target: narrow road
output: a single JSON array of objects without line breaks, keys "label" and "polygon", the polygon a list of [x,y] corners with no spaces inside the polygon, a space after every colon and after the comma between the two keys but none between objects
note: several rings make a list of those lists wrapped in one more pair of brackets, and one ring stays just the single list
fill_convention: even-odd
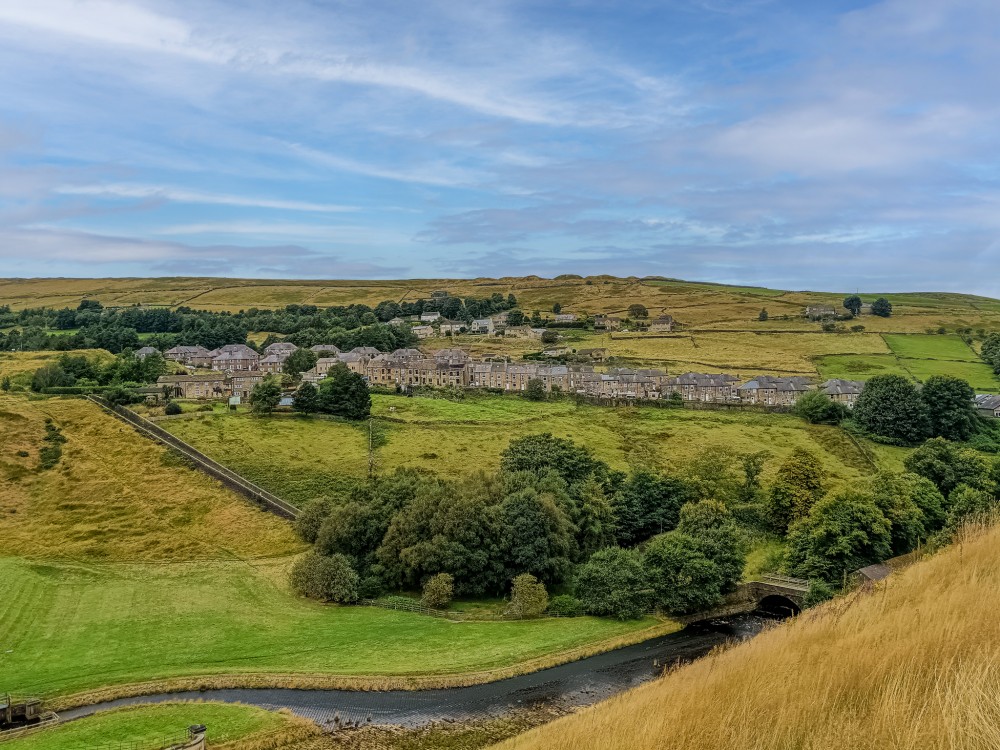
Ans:
[{"label": "narrow road", "polygon": [[693,624],[676,633],[538,672],[471,687],[414,691],[367,691],[271,689],[231,689],[182,692],[122,699],[65,711],[59,715],[64,719],[74,719],[119,706],[182,700],[207,700],[244,703],[272,710],[286,708],[323,726],[376,724],[416,727],[439,721],[462,721],[500,715],[515,709],[541,704],[570,708],[591,705],[656,677],[668,666],[697,659],[727,641],[748,639],[760,632],[768,620],[758,615],[740,615],[725,619]]}]

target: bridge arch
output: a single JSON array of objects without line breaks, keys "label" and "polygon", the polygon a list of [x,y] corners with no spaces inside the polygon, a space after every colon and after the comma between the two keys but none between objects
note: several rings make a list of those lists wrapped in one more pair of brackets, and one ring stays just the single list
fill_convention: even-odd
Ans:
[{"label": "bridge arch", "polygon": [[769,594],[761,598],[757,605],[757,610],[766,614],[784,617],[797,615],[801,612],[801,608],[799,604],[788,597],[778,594]]}]

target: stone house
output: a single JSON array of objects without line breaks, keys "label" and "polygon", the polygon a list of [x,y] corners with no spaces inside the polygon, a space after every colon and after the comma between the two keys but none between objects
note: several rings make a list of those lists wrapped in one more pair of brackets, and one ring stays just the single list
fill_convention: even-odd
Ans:
[{"label": "stone house", "polygon": [[690,372],[674,377],[665,379],[661,386],[663,398],[667,398],[674,392],[678,392],[685,401],[716,402],[729,402],[738,400],[739,395],[737,390],[738,378],[728,374],[707,374]]},{"label": "stone house", "polygon": [[473,321],[470,327],[470,333],[477,335],[492,335],[495,331],[495,327],[494,320],[490,318],[482,318]]},{"label": "stone house", "polygon": [[790,406],[795,404],[800,396],[811,389],[807,378],[798,376],[788,377],[779,377],[760,375],[740,386],[737,390],[741,401],[746,403],[776,406]]},{"label": "stone house", "polygon": [[597,315],[594,319],[594,330],[604,330],[608,331],[619,330],[622,326],[623,321],[619,317],[603,315]]},{"label": "stone house", "polygon": [[605,348],[593,348],[589,349],[580,349],[576,351],[578,356],[590,359],[594,361],[602,362],[608,357],[608,350]]},{"label": "stone house", "polygon": [[238,396],[242,398],[248,397],[254,386],[263,380],[268,374],[261,371],[235,371],[230,377],[230,389],[233,396]]},{"label": "stone house", "polygon": [[442,316],[440,312],[436,311],[426,312],[420,315],[420,323],[432,323],[438,321]]},{"label": "stone house", "polygon": [[812,306],[807,306],[805,310],[805,317],[811,320],[820,320],[833,318],[837,316],[837,311],[833,306],[827,305],[814,305]]},{"label": "stone house", "polygon": [[492,316],[492,320],[494,321],[495,325],[500,327],[504,327],[508,324],[509,318],[509,311],[503,311]]},{"label": "stone house", "polygon": [[277,342],[269,345],[264,349],[264,355],[279,354],[289,355],[298,349],[296,345],[289,342]]},{"label": "stone house", "polygon": [[412,327],[412,332],[416,335],[418,339],[425,339],[434,336],[435,332],[433,327],[429,325],[421,325]]},{"label": "stone house", "polygon": [[865,385],[863,381],[858,381],[839,379],[830,379],[823,383],[820,388],[824,394],[834,401],[845,405],[849,408],[853,408],[858,397],[861,393]]},{"label": "stone house", "polygon": [[992,418],[1000,418],[1000,396],[988,394],[977,394],[974,399],[975,406],[979,414]]},{"label": "stone house", "polygon": [[156,348],[149,346],[145,346],[135,351],[135,357],[141,360],[145,358],[154,354],[158,354],[160,352]]},{"label": "stone house", "polygon": [[663,315],[650,322],[648,330],[651,332],[672,332],[674,327],[674,319],[669,315]]},{"label": "stone house", "polygon": [[466,325],[464,322],[445,320],[441,320],[439,327],[439,334],[442,336],[450,335],[455,336],[461,334],[466,329]]},{"label": "stone house", "polygon": [[560,313],[556,314],[554,319],[556,323],[569,323],[576,322],[578,318],[577,314],[571,313]]},{"label": "stone house", "polygon": [[288,358],[291,353],[276,353],[268,354],[260,359],[259,366],[260,371],[267,373],[282,373],[284,363]]},{"label": "stone house", "polygon": [[171,397],[194,399],[202,399],[221,398],[229,393],[229,383],[225,373],[194,373],[179,375],[166,375],[158,377],[157,384]]},{"label": "stone house", "polygon": [[197,356],[202,358],[209,354],[208,350],[200,346],[176,346],[164,352],[164,358],[178,362],[185,365],[194,366],[194,360]]},{"label": "stone house", "polygon": [[339,354],[341,350],[337,346],[330,344],[318,344],[311,347],[310,350],[321,356],[327,356]]},{"label": "stone house", "polygon": [[407,321],[402,318],[397,316],[388,321],[387,325],[395,326],[399,326],[406,325]]},{"label": "stone house", "polygon": [[258,369],[260,361],[260,355],[251,348],[243,344],[234,344],[222,347],[214,351],[211,361],[211,369],[222,371],[254,371]]}]

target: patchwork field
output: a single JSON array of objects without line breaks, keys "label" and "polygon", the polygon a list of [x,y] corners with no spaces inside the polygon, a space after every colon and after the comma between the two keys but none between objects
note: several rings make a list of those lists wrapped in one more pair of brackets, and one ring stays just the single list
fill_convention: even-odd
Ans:
[{"label": "patchwork field", "polygon": [[[478,469],[491,470],[498,466],[500,453],[512,438],[545,431],[583,444],[615,468],[679,469],[711,447],[746,452],[765,449],[775,454],[766,472],[773,472],[782,457],[799,445],[819,454],[834,483],[855,478],[874,470],[867,454],[838,428],[808,425],[794,415],[645,408],[609,409],[562,401],[535,403],[509,396],[476,396],[457,402],[443,399],[374,395],[373,406],[377,468],[384,472],[400,467],[420,467],[454,478]],[[263,420],[244,413],[217,412],[162,420],[160,425],[219,461],[244,474],[288,500],[302,504],[327,493],[340,476],[365,476],[368,468],[368,427],[324,418],[278,417]]]},{"label": "patchwork field", "polygon": [[330,607],[289,595],[284,586],[291,559],[251,563],[238,561],[167,564],[92,564],[31,561],[0,558],[0,628],[0,685],[16,685],[19,692],[50,697],[130,683],[188,676],[270,673],[288,676],[284,683],[294,687],[297,675],[322,674],[351,677],[434,676],[498,669],[639,632],[655,624],[650,620],[624,622],[590,617],[511,622],[453,622],[416,614],[365,607]]},{"label": "patchwork field", "polygon": [[[286,522],[256,508],[201,473],[179,464],[172,454],[99,409],[93,402],[77,399],[30,400],[21,396],[0,396],[0,555],[115,560],[185,560],[211,558],[241,558],[287,554],[303,549]],[[65,438],[60,459],[52,469],[38,469],[46,419],[51,419]]]},{"label": "patchwork field", "polygon": [[199,724],[209,727],[209,737],[213,746],[236,741],[252,736],[269,735],[301,723],[288,716],[245,705],[201,702],[165,703],[105,712],[20,738],[7,741],[4,745],[5,750],[79,750],[83,748],[102,748],[114,750],[157,744],[164,747],[185,737],[187,727]]}]

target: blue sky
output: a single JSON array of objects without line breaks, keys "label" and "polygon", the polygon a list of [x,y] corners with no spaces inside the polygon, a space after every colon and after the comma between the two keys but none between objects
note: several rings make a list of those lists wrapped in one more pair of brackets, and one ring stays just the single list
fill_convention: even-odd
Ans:
[{"label": "blue sky", "polygon": [[458,277],[574,273],[649,274],[800,289],[968,291],[1000,296],[1000,85],[1000,15],[995,0],[788,1],[686,0],[647,2],[436,2],[329,1],[7,0],[0,4],[0,276],[211,275],[307,278]]}]

